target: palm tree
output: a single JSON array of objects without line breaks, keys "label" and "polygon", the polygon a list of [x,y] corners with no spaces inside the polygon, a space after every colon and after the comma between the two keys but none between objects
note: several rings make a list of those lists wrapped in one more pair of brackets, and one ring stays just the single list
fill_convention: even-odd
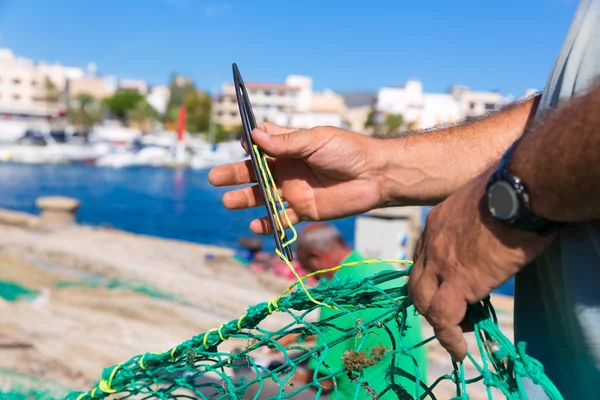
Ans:
[{"label": "palm tree", "polygon": [[55,83],[48,77],[46,77],[44,83],[44,100],[49,104],[57,104],[60,100],[62,93],[58,89]]},{"label": "palm tree", "polygon": [[138,101],[134,108],[129,110],[126,115],[129,125],[133,125],[143,130],[150,130],[152,123],[158,121],[159,117],[159,114],[147,101],[143,100]]},{"label": "palm tree", "polygon": [[76,108],[69,110],[69,114],[72,124],[88,128],[101,120],[102,116],[102,108],[99,102],[96,101],[93,96],[85,93],[82,93],[77,96],[76,101],[77,105]]}]

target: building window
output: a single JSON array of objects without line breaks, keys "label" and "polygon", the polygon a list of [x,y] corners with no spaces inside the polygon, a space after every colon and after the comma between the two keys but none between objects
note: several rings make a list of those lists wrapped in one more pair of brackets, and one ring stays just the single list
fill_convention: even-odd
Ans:
[{"label": "building window", "polygon": [[271,96],[272,92],[269,90],[265,90],[264,95],[267,96]]},{"label": "building window", "polygon": [[485,110],[495,110],[496,106],[496,104],[492,103],[485,103]]},{"label": "building window", "polygon": [[215,114],[219,117],[223,116],[223,111],[219,111]]},{"label": "building window", "polygon": [[18,78],[13,78],[12,82],[14,83],[12,84],[19,85],[21,82],[22,81]]},{"label": "building window", "polygon": [[230,113],[231,118],[232,117],[236,117],[237,115],[237,113],[233,111],[231,112]]},{"label": "building window", "polygon": [[14,95],[13,96],[13,100],[17,101],[20,100],[21,96],[17,94],[16,94]]},{"label": "building window", "polygon": [[33,86],[33,87],[37,86],[37,82],[36,80],[32,80],[31,82],[31,86]]},{"label": "building window", "polygon": [[475,109],[476,103],[474,102],[470,102],[469,107],[471,110]]}]

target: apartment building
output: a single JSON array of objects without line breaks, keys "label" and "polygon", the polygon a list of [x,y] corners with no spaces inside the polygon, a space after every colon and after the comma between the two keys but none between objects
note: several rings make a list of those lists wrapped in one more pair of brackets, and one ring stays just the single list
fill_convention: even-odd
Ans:
[{"label": "apartment building", "polygon": [[438,124],[450,123],[460,119],[460,110],[459,105],[453,96],[450,94],[439,93],[435,94],[425,93],[421,82],[415,79],[409,79],[404,86],[394,87],[387,87],[381,88],[378,92],[375,109],[378,115],[378,122],[383,123],[387,115],[392,114],[402,114],[406,126],[418,129],[425,129]]},{"label": "apartment building", "polygon": [[76,99],[78,95],[85,94],[90,95],[97,99],[102,99],[109,96],[118,89],[118,81],[116,77],[112,76],[101,77],[99,76],[84,76],[84,77],[70,81],[68,86],[69,96],[70,99]]},{"label": "apartment building", "polygon": [[64,95],[68,81],[82,77],[86,74],[82,68],[64,66],[60,64],[37,63],[32,60],[16,56],[10,49],[0,49],[0,116],[5,119],[25,118],[29,119],[52,118],[65,112],[65,99]]},{"label": "apartment building", "polygon": [[386,87],[379,89],[375,109],[378,115],[378,121],[382,124],[388,114],[401,114],[407,126],[414,129],[427,129],[437,125],[451,123],[465,119],[471,119],[492,111],[496,110],[508,101],[508,98],[496,91],[473,91],[464,86],[454,86],[446,93],[428,93],[424,92],[422,84],[419,80],[409,79],[404,86],[396,87]]},{"label": "apartment building", "polygon": [[449,93],[454,97],[458,104],[460,109],[461,119],[472,119],[487,113],[492,112],[498,109],[508,101],[503,95],[496,91],[471,91],[468,87],[460,85],[455,85],[450,89]]},{"label": "apartment building", "polygon": [[[320,125],[342,126],[345,107],[342,97],[330,91],[318,92],[313,92],[312,87],[313,82],[310,77],[295,75],[289,75],[283,83],[271,83],[249,82],[245,84],[257,122],[268,121],[280,125],[298,128],[307,128]],[[229,82],[223,85],[221,93],[213,99],[212,121],[225,127],[230,128],[241,124],[234,84]]]},{"label": "apartment building", "polygon": [[147,95],[149,90],[148,83],[142,80],[126,79],[121,79],[118,83],[118,88],[126,90],[134,90],[138,91],[141,95]]}]

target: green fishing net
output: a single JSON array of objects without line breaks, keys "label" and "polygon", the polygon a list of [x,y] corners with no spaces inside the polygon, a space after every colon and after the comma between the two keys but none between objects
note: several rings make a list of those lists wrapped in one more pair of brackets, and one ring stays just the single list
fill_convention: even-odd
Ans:
[{"label": "green fishing net", "polygon": [[[129,360],[106,369],[95,387],[84,393],[72,393],[67,397],[72,400],[103,399],[264,399],[319,398],[323,391],[322,384],[328,380],[334,381],[330,395],[340,399],[336,382],[344,374],[357,384],[356,398],[435,399],[434,389],[443,380],[451,380],[456,388],[456,399],[467,399],[470,385],[482,384],[488,386],[488,397],[493,397],[490,388],[496,388],[508,399],[525,398],[522,379],[526,377],[542,387],[551,399],[562,399],[561,395],[546,376],[540,363],[526,354],[524,343],[514,345],[499,331],[493,307],[488,299],[469,308],[469,317],[474,324],[480,360],[469,354],[466,362],[473,363],[480,375],[470,379],[465,378],[463,364],[453,364],[453,369],[429,384],[425,383],[426,371],[421,370],[411,353],[434,338],[417,343],[406,343],[402,333],[408,328],[405,323],[412,304],[407,295],[406,278],[408,269],[383,271],[367,279],[322,281],[316,287],[304,290],[298,281],[277,299],[250,307],[245,315],[218,328],[200,334],[165,352],[141,354]],[[319,336],[336,327],[336,317],[351,316],[365,308],[377,311],[377,317],[369,320],[355,319],[354,328],[338,330],[334,341],[319,341],[315,347],[304,345],[303,338]],[[351,339],[356,347],[344,354],[344,368],[332,370],[324,361],[329,348]],[[386,364],[387,386],[376,392],[364,378],[366,369],[381,363]],[[274,367],[262,365],[254,361],[256,353],[264,346],[279,350],[284,361]],[[294,376],[299,367],[313,359],[319,364],[319,374],[314,373],[307,384],[295,384]],[[275,331],[261,328],[261,323],[274,313],[287,313],[293,321]],[[328,319],[309,322],[308,315],[323,306],[334,307],[338,312]],[[390,345],[364,349],[362,345],[370,335],[387,338]],[[246,345],[231,352],[221,350],[222,343],[233,339],[241,340]],[[277,340],[289,334],[298,334],[298,344],[283,347]],[[414,361],[414,367],[410,370],[398,368],[397,363],[404,356]],[[338,267],[360,267],[363,261]],[[392,326],[398,327],[396,336],[392,332]]]}]

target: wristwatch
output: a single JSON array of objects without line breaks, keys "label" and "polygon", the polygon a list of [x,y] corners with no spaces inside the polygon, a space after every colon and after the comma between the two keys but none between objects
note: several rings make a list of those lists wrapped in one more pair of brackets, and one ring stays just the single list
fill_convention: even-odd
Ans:
[{"label": "wristwatch", "polygon": [[508,165],[511,153],[515,145],[514,143],[504,155],[497,169],[490,177],[486,186],[486,197],[488,209],[492,216],[513,228],[523,231],[531,232],[541,235],[546,235],[551,233],[566,224],[550,220],[537,216],[531,211],[530,204],[530,199],[523,181],[518,177],[510,172]]}]

